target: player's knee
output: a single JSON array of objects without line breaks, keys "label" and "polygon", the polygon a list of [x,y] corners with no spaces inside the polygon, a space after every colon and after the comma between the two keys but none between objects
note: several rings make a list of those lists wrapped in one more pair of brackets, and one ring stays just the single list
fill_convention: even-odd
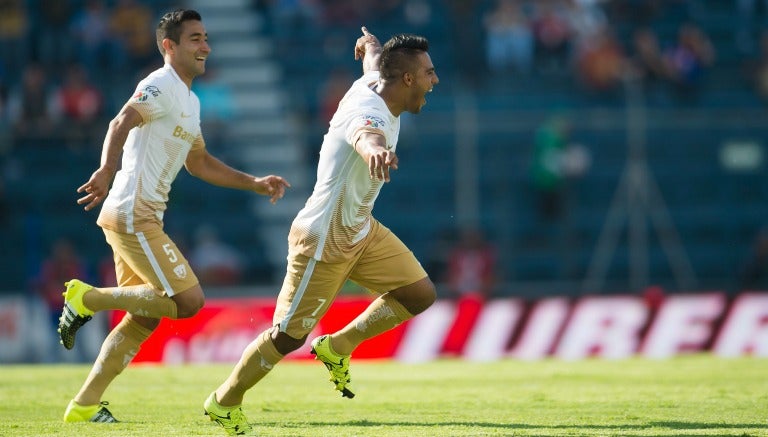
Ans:
[{"label": "player's knee", "polygon": [[177,314],[178,319],[194,317],[204,305],[205,301],[205,297],[200,285],[196,285],[196,286],[174,295],[172,298],[176,304]]},{"label": "player's knee", "polygon": [[195,316],[203,307],[205,302],[203,296],[197,298],[180,300],[176,302],[177,306],[177,318],[181,319],[184,318],[189,318]]},{"label": "player's knee", "polygon": [[437,294],[435,286],[428,278],[426,282],[422,287],[420,287],[415,300],[414,308],[410,309],[410,312],[415,315],[424,311],[432,305],[437,300]]},{"label": "player's knee", "polygon": [[127,313],[124,317],[126,324],[136,323],[138,325],[150,331],[154,331],[158,327],[160,323],[160,319],[144,317],[135,315],[136,314]]},{"label": "player's knee", "polygon": [[273,342],[275,347],[281,354],[285,355],[298,349],[305,343],[307,339],[307,335],[306,335],[299,339],[292,337],[285,333],[274,329],[271,336]]},{"label": "player's knee", "polygon": [[427,277],[413,284],[393,291],[392,294],[412,315],[416,315],[424,311],[428,308],[436,301],[437,295],[436,289],[431,280]]}]

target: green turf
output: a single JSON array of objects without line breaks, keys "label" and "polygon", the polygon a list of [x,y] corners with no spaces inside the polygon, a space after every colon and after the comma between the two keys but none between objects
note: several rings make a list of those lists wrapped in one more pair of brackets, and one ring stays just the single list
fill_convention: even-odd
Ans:
[{"label": "green turf", "polygon": [[[485,364],[448,360],[415,365],[392,362],[352,361],[352,374],[358,394],[354,400],[344,399],[333,391],[323,366],[313,362],[283,362],[247,395],[244,408],[257,436],[468,436],[481,435],[556,436],[768,436],[768,359],[722,359],[701,355],[658,361],[638,359],[615,361],[600,360],[523,362],[508,360]],[[1,366],[0,376],[0,436],[179,436],[224,435],[223,430],[203,417],[201,404],[207,395],[228,373],[231,365],[163,367],[157,366],[131,366],[117,379],[104,396],[121,424],[63,424],[61,414],[87,373],[87,366]]]}]

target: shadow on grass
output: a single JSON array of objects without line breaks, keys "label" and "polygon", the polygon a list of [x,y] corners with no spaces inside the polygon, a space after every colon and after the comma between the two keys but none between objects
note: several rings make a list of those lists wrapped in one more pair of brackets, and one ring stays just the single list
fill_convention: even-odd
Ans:
[{"label": "shadow on grass", "polygon": [[[354,420],[343,422],[323,422],[319,421],[303,422],[261,422],[253,423],[254,426],[279,427],[287,428],[312,426],[355,427],[383,427],[387,426],[406,427],[454,427],[477,428],[506,429],[584,429],[607,430],[639,430],[653,428],[665,428],[672,430],[728,429],[729,430],[768,429],[768,423],[732,423],[668,421],[650,422],[646,424],[616,424],[612,425],[548,424],[504,423],[488,422],[466,422],[458,421],[430,422],[426,421],[422,422]],[[680,434],[674,434],[679,437],[685,436]]]}]

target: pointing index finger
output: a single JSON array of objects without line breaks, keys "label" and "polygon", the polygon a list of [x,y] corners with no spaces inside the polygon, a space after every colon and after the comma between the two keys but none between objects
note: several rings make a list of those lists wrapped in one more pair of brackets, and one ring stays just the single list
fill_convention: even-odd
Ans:
[{"label": "pointing index finger", "polygon": [[365,36],[369,36],[371,35],[367,28],[364,25],[363,27],[362,25],[361,30]]}]

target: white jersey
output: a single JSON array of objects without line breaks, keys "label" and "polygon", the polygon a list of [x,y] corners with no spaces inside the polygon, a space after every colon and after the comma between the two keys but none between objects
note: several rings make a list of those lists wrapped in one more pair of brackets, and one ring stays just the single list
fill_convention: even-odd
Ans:
[{"label": "white jersey", "polygon": [[97,223],[104,228],[123,233],[135,233],[162,226],[162,221],[172,183],[183,165],[190,150],[205,147],[200,128],[200,101],[180,78],[171,65],[167,64],[149,75],[138,84],[135,92],[127,104],[140,113],[143,119],[142,124],[131,130],[123,148],[122,163],[102,208]]},{"label": "white jersey", "polygon": [[374,203],[384,182],[370,179],[368,165],[354,149],[353,144],[363,132],[372,132],[383,135],[388,149],[395,151],[399,135],[400,119],[392,115],[383,99],[374,90],[379,78],[379,72],[375,70],[364,75],[354,83],[342,99],[332,119],[321,148],[316,181],[313,192],[293,222],[289,236],[291,250],[325,262],[339,262],[349,258],[370,230]]}]

